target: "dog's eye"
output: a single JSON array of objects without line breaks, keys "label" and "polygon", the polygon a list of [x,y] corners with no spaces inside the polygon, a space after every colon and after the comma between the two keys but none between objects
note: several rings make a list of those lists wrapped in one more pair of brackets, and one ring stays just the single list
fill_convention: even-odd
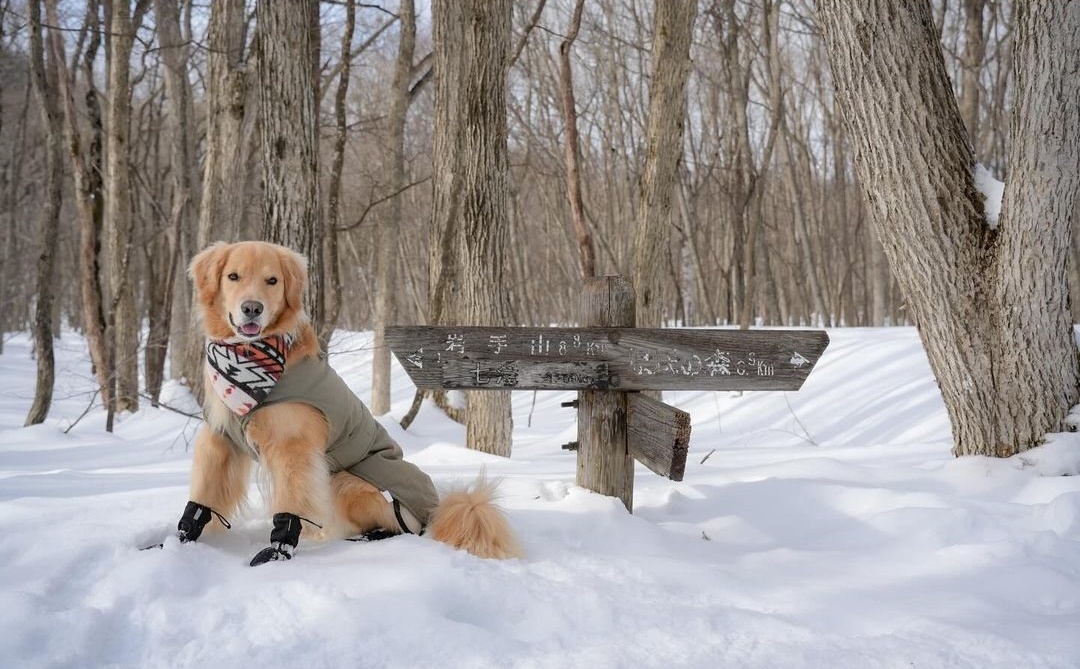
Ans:
[{"label": "dog's eye", "polygon": [[231,281],[238,281],[240,277],[239,276],[236,272],[233,272],[229,274],[228,273],[227,278]]},{"label": "dog's eye", "polygon": [[278,279],[275,277],[271,277],[265,280],[268,285],[275,285],[278,283]]}]

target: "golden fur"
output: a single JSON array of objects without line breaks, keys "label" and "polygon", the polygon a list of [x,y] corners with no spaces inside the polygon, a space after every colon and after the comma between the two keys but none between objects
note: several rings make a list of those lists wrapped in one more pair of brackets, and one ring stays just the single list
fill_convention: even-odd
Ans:
[{"label": "golden fur", "polygon": [[[341,538],[376,528],[400,532],[392,506],[375,487],[345,471],[330,475],[325,456],[328,429],[324,415],[312,406],[299,402],[273,404],[255,412],[248,423],[247,438],[259,448],[260,463],[270,479],[270,513],[292,513],[324,526],[320,531],[305,523],[302,536],[306,539]],[[319,344],[302,304],[307,275],[305,257],[283,247],[265,242],[218,243],[196,255],[189,267],[203,329],[211,340],[243,336],[254,338],[286,334],[295,337],[285,365],[319,354]],[[506,558],[521,556],[519,545],[501,510],[493,502],[495,486],[481,476],[472,488],[449,493],[435,509],[427,533],[433,538],[481,557]],[[208,392],[204,404],[207,421],[196,437],[190,499],[229,517],[243,504],[250,475],[250,458],[216,430],[230,411],[213,392]],[[256,334],[241,332],[239,326],[252,319],[241,308],[248,300],[260,302],[264,308],[250,328],[260,328]],[[217,518],[210,527],[221,527]]]}]

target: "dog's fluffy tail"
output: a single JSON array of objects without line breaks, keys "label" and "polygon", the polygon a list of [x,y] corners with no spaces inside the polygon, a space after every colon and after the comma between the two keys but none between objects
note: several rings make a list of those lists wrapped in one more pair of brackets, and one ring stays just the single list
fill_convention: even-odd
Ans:
[{"label": "dog's fluffy tail", "polygon": [[494,503],[497,487],[497,481],[488,480],[482,473],[473,484],[466,488],[454,490],[444,496],[432,514],[427,533],[436,540],[461,549],[483,558],[505,559],[523,556],[519,543],[502,510]]}]

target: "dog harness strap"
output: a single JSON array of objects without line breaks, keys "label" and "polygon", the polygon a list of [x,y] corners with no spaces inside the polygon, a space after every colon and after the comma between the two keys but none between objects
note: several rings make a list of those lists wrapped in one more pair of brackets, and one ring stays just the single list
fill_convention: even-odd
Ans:
[{"label": "dog harness strap", "polygon": [[396,499],[394,499],[392,504],[395,517],[403,533],[414,534],[405,521],[401,512],[401,507],[400,502]]},{"label": "dog harness strap", "polygon": [[212,513],[222,524],[226,529],[231,529],[231,524],[226,518],[216,511],[212,509],[209,509],[210,513]]}]

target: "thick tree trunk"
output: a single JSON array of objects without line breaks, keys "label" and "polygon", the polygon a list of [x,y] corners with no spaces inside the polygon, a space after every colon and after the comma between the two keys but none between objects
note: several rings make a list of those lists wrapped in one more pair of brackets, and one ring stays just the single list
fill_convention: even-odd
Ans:
[{"label": "thick tree trunk", "polygon": [[[429,324],[507,325],[509,302],[504,276],[504,257],[509,222],[506,99],[506,74],[509,54],[511,9],[509,0],[466,0],[434,4],[436,111],[433,162],[434,183],[429,300]],[[467,393],[467,447],[506,456],[510,456],[512,426],[509,391],[484,391]]]},{"label": "thick tree trunk", "polygon": [[[399,196],[391,200],[388,220],[376,228],[375,237],[377,252],[375,258],[374,351],[372,382],[372,413],[381,415],[390,411],[390,389],[391,353],[385,342],[385,329],[395,317],[397,288],[394,279],[397,266],[399,231],[402,224],[403,207]],[[416,14],[413,0],[401,0],[399,9],[400,35],[391,92],[391,103],[388,115],[389,133],[387,147],[387,161],[390,166],[390,192],[396,192],[406,187],[405,156],[405,130],[410,99],[409,88],[412,72],[416,38]]]},{"label": "thick tree trunk", "polygon": [[1076,402],[1080,375],[1069,315],[1066,263],[1080,164],[1080,81],[1073,75],[1080,66],[1080,3],[1020,3],[1018,13],[1016,114],[1005,204],[997,230],[988,225],[973,176],[975,160],[941,55],[928,1],[914,2],[819,0],[819,12],[840,106],[856,149],[855,164],[871,217],[918,327],[952,422],[955,454],[1006,457],[1036,445],[1045,433],[1060,430],[1069,407]]},{"label": "thick tree trunk", "polygon": [[997,455],[1007,455],[1035,444],[1045,432],[1062,430],[1065,413],[1080,399],[1080,381],[1068,286],[1068,265],[1072,228],[1080,203],[1080,2],[1017,3],[1017,35],[1015,51],[1016,100],[1013,113],[1009,170],[999,222],[996,296],[1001,334],[998,345],[1001,358],[995,369],[1003,422]]},{"label": "thick tree trunk", "polygon": [[638,324],[643,327],[657,327],[661,325],[667,300],[665,287],[669,263],[670,213],[678,181],[678,164],[683,152],[683,135],[686,111],[686,88],[690,67],[689,53],[697,2],[656,2],[653,28],[652,67],[645,161],[640,186],[640,199],[634,243],[634,273],[633,286],[636,292],[636,312]]},{"label": "thick tree trunk", "polygon": [[259,0],[256,13],[259,30],[260,55],[258,64],[261,117],[261,142],[265,187],[262,238],[283,245],[306,255],[310,268],[306,306],[316,331],[322,331],[324,313],[322,262],[324,233],[321,216],[318,171],[317,58],[319,19],[317,0],[282,2],[278,0]]},{"label": "thick tree trunk", "polygon": [[[42,33],[42,0],[31,0],[30,5],[30,75],[33,89],[39,105],[46,143],[46,177],[43,200],[38,222],[40,236],[36,278],[36,297],[32,330],[36,360],[36,386],[34,399],[24,425],[41,424],[47,416],[52,400],[55,377],[52,318],[55,284],[54,280],[60,212],[62,201],[62,152],[63,130],[57,79],[59,67],[53,50],[47,58]],[[49,40],[57,39],[50,31]]]}]

